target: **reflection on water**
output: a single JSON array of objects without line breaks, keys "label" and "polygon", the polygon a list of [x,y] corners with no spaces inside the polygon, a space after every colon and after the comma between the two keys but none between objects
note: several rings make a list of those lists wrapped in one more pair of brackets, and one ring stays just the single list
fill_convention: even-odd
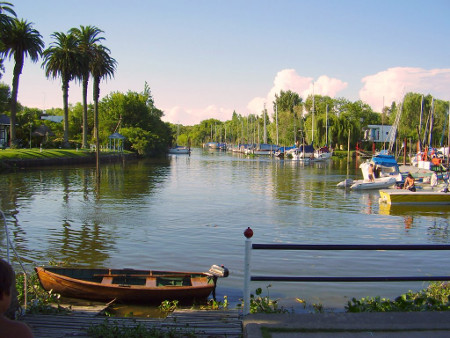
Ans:
[{"label": "reflection on water", "polygon": [[[242,294],[244,230],[249,226],[254,229],[254,243],[355,244],[419,244],[448,243],[448,222],[450,214],[448,208],[386,208],[378,203],[379,194],[375,191],[357,192],[335,188],[336,184],[346,178],[360,178],[359,162],[353,161],[347,169],[346,159],[306,165],[300,162],[194,149],[191,156],[170,156],[166,158],[101,165],[101,184],[95,185],[95,168],[87,166],[20,170],[0,175],[0,207],[5,213],[15,247],[30,270],[36,264],[46,265],[51,260],[91,267],[107,267],[147,269],[206,271],[213,264],[225,264],[230,270],[230,277],[219,280],[217,295],[219,300],[226,294],[231,304],[238,302]],[[430,252],[401,253],[319,252],[255,252],[252,267],[255,275],[377,275],[442,274],[446,263],[444,255],[436,257]],[[357,284],[272,283],[271,296],[291,300],[297,297],[331,306],[343,306],[349,297],[363,297],[368,295],[395,296],[410,289],[421,287],[421,283],[409,284],[399,283]],[[4,232],[0,231],[0,255],[4,256],[5,241]],[[252,288],[266,288],[267,284],[252,283]]]}]

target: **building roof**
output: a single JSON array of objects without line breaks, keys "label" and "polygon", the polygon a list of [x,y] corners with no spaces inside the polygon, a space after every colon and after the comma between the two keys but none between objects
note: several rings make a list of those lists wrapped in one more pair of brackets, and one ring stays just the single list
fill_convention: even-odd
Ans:
[{"label": "building roof", "polygon": [[126,137],[122,135],[121,134],[116,132],[116,133],[111,134],[109,137],[111,139],[125,139]]},{"label": "building roof", "polygon": [[41,120],[48,120],[52,122],[59,123],[61,123],[62,122],[64,118],[63,116],[47,115],[42,115],[41,118]]}]

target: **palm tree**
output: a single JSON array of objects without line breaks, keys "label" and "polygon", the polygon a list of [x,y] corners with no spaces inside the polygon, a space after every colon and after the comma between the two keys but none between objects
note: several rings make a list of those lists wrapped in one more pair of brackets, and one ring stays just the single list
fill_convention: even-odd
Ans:
[{"label": "palm tree", "polygon": [[[16,17],[16,14],[12,8],[13,4],[6,2],[0,2],[0,37],[2,37],[6,35],[6,28],[10,26],[12,22],[13,18]],[[3,65],[3,58],[0,58],[0,78],[2,77],[2,73],[6,70],[5,69]],[[2,41],[1,40],[3,39],[0,39],[0,51],[4,51],[4,45]],[[14,17],[12,17],[6,14],[7,13],[8,13],[13,16]]]},{"label": "palm tree", "polygon": [[7,14],[5,13],[8,13],[14,17],[16,17],[16,14],[12,8],[14,5],[8,2],[2,2],[4,1],[0,2],[0,27],[5,27],[12,23],[13,18]]},{"label": "palm tree", "polygon": [[78,39],[72,34],[67,34],[60,32],[56,32],[51,35],[56,40],[43,53],[44,60],[42,66],[45,67],[45,74],[47,78],[54,78],[61,77],[63,95],[64,117],[64,146],[69,148],[69,137],[68,132],[69,126],[68,115],[68,102],[69,82],[81,74],[81,68],[80,53],[78,47]]},{"label": "palm tree", "polygon": [[11,59],[13,56],[15,63],[13,73],[11,100],[11,105],[10,146],[14,148],[16,141],[16,123],[17,101],[19,83],[19,79],[23,69],[25,57],[29,56],[32,62],[37,62],[42,55],[42,51],[44,47],[44,43],[39,32],[32,27],[33,24],[23,20],[14,19],[9,27],[5,29],[6,34],[1,37],[3,45],[2,55]]},{"label": "palm tree", "polygon": [[102,45],[96,45],[93,51],[92,58],[90,64],[90,72],[93,78],[93,89],[94,111],[94,130],[96,142],[96,159],[97,175],[99,175],[99,131],[98,108],[98,103],[100,92],[100,81],[104,78],[113,78],[117,63],[115,59],[110,56],[110,50]]},{"label": "palm tree", "polygon": [[78,47],[81,53],[82,65],[80,81],[82,82],[83,110],[83,125],[82,144],[82,148],[87,148],[87,142],[88,126],[87,117],[87,93],[90,70],[89,66],[96,44],[105,39],[98,35],[104,32],[95,26],[80,26],[80,28],[73,28],[69,31],[78,38]]}]

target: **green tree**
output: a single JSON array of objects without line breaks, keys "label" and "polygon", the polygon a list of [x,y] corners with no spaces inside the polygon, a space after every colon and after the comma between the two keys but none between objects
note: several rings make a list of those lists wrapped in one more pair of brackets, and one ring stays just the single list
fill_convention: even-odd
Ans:
[{"label": "green tree", "polygon": [[97,44],[104,40],[104,37],[98,35],[104,32],[95,26],[80,26],[80,28],[72,28],[69,32],[75,36],[78,40],[78,47],[80,51],[81,70],[79,78],[82,84],[83,115],[82,134],[82,148],[87,148],[88,123],[88,112],[87,95],[90,72],[90,62],[96,58],[94,58]]},{"label": "green tree", "polygon": [[1,37],[4,49],[3,48],[2,55],[11,59],[13,56],[15,63],[13,73],[11,100],[11,113],[10,117],[11,121],[10,130],[10,147],[16,147],[16,124],[17,102],[19,83],[19,79],[22,72],[25,58],[28,56],[32,62],[37,62],[41,56],[44,47],[44,43],[40,34],[36,29],[32,28],[33,24],[23,20],[14,19],[6,30],[6,34]]},{"label": "green tree", "polygon": [[0,83],[0,114],[3,113],[7,112],[10,106],[11,94],[10,87],[7,85],[3,83]]},{"label": "green tree", "polygon": [[93,78],[93,90],[94,112],[94,131],[96,143],[97,162],[96,163],[98,172],[99,166],[99,130],[98,107],[100,92],[100,83],[102,79],[107,78],[113,78],[117,63],[115,59],[110,56],[110,50],[102,45],[95,45],[95,46],[92,52],[92,58],[90,64],[90,72]]},{"label": "green tree", "polygon": [[[13,6],[14,5],[8,2],[0,2],[0,37],[4,36],[6,35],[6,31],[12,23],[14,17],[16,17],[16,14],[12,8]],[[3,56],[2,58],[0,54],[0,80],[5,70],[3,63]],[[2,41],[1,40],[3,39],[0,39],[0,51],[4,50],[4,45]]]},{"label": "green tree", "polygon": [[78,39],[72,34],[66,34],[62,32],[56,32],[51,35],[56,41],[52,42],[49,48],[48,48],[43,52],[44,60],[42,65],[45,69],[45,74],[47,78],[54,78],[61,77],[63,96],[64,120],[64,146],[69,147],[68,139],[69,141],[69,105],[68,101],[69,91],[69,83],[76,77],[80,77],[82,65],[80,54],[78,47]]},{"label": "green tree", "polygon": [[297,142],[298,138],[298,131],[300,124],[298,113],[302,109],[298,109],[302,104],[302,99],[299,94],[291,91],[291,90],[286,91],[281,90],[280,93],[275,95],[274,108],[278,110],[278,121],[279,139],[282,144],[287,145],[293,144]]}]

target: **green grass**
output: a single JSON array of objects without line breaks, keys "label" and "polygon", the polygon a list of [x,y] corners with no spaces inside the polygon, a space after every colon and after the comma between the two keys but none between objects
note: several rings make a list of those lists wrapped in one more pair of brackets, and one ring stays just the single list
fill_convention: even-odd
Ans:
[{"label": "green grass", "polygon": [[[9,160],[32,159],[37,159],[60,158],[69,158],[84,157],[93,156],[95,153],[89,150],[81,149],[77,150],[73,149],[42,149],[42,151],[38,148],[32,148],[30,149],[10,149],[0,150],[0,160]],[[109,154],[115,152],[108,152],[102,151],[101,154]],[[131,153],[129,152],[123,152],[126,153]]]}]

